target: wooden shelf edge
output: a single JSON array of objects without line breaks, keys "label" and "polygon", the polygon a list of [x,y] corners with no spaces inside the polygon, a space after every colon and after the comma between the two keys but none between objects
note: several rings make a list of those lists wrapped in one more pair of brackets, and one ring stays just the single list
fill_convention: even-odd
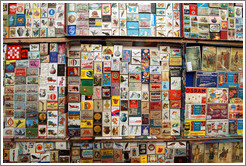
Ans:
[{"label": "wooden shelf edge", "polygon": [[[115,141],[122,142],[152,142],[150,141],[157,142],[175,142],[179,141],[177,142],[184,141],[201,141],[214,140],[218,140],[235,139],[243,139],[243,136],[234,136],[232,137],[213,137],[197,138],[165,138],[149,139],[101,139],[100,142],[111,142]],[[98,140],[92,140],[95,141],[100,141]],[[76,141],[80,141],[78,140],[73,140]]]},{"label": "wooden shelf edge", "polygon": [[6,142],[10,142],[8,141],[15,142],[21,141],[24,142],[54,142],[64,141],[69,142],[81,142],[86,141],[99,142],[97,141],[104,142],[116,141],[121,142],[147,142],[151,141],[158,142],[162,142],[183,141],[200,141],[213,140],[217,140],[236,139],[243,139],[243,136],[229,136],[227,137],[206,137],[198,138],[200,137],[194,138],[166,138],[148,139],[131,138],[125,139],[103,139],[97,140],[93,138],[80,138],[76,139],[70,138],[72,139],[62,138],[29,138],[31,139],[23,138],[18,138],[8,139],[4,138],[3,141]]},{"label": "wooden shelf edge", "polygon": [[121,42],[119,41],[126,42],[169,42],[182,43],[182,39],[184,38],[178,37],[144,37],[126,36],[66,36],[66,38],[70,41],[86,40],[87,41],[95,41],[99,40],[109,42],[114,42],[116,41]]},{"label": "wooden shelf edge", "polygon": [[197,39],[183,39],[183,43],[192,43],[207,44],[221,45],[236,46],[241,46],[242,48],[243,44],[243,41],[226,40],[213,40]]},{"label": "wooden shelf edge", "polygon": [[151,37],[143,37],[123,36],[73,36],[65,36],[65,37],[45,38],[5,38],[3,39],[3,43],[34,43],[53,42],[57,42],[59,43],[64,42],[81,41],[79,40],[90,41],[97,41],[116,42],[114,41],[123,42],[148,42],[167,43],[181,43],[179,44],[188,43],[211,44],[218,45],[239,46],[243,46],[243,41],[225,40],[221,40],[191,39],[179,37]]},{"label": "wooden shelf edge", "polygon": [[20,142],[18,141],[23,142],[59,142],[68,141],[68,139],[66,138],[3,138],[4,143],[5,142],[10,142],[8,141],[15,142]]},{"label": "wooden shelf edge", "polygon": [[66,37],[70,42],[72,41],[85,40],[89,41],[102,40],[110,42],[110,41],[114,41],[133,42],[137,42],[135,41],[144,42],[150,42],[177,43],[182,43],[180,44],[187,43],[191,43],[210,44],[221,45],[225,45],[232,46],[230,45],[237,46],[243,46],[243,41],[227,40],[218,40],[200,39],[192,39],[180,37],[142,37],[124,36],[119,36],[121,37],[115,36],[90,36],[88,39],[88,36],[66,36]]},{"label": "wooden shelf edge", "polygon": [[63,42],[67,42],[67,38],[63,37],[57,37],[53,38],[4,38],[3,41],[4,44],[13,43],[39,43],[54,42],[60,43]]}]

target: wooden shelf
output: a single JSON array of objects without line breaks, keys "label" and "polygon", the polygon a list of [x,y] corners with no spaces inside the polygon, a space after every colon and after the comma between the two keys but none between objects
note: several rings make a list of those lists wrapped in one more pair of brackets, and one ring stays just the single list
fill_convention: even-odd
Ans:
[{"label": "wooden shelf", "polygon": [[243,41],[227,40],[214,40],[198,39],[183,39],[183,43],[192,43],[207,44],[221,45],[232,46],[238,46],[243,47]]},{"label": "wooden shelf", "polygon": [[[165,138],[149,139],[141,139],[135,138],[137,139],[133,138],[123,139],[108,139],[92,140],[96,142],[99,142],[97,141],[104,142],[152,142],[150,141],[157,142],[164,142],[181,141],[200,141],[217,140],[234,139],[243,139],[243,136],[232,136],[234,137],[230,136],[232,137],[209,137],[205,138],[207,137],[201,138]],[[75,142],[79,142],[81,140],[72,140]]]},{"label": "wooden shelf", "polygon": [[6,142],[10,142],[8,141],[13,142],[20,142],[18,141],[23,142],[55,142],[68,141],[68,139],[66,138],[4,138],[3,141]]},{"label": "wooden shelf", "polygon": [[67,38],[63,37],[59,37],[55,38],[5,38],[3,39],[3,43],[7,44],[10,43],[21,43],[19,44],[24,43],[22,44],[27,43],[39,43],[54,42],[59,43],[63,42],[67,42]]},{"label": "wooden shelf", "polygon": [[132,138],[116,139],[103,139],[85,138],[73,138],[69,139],[65,138],[64,139],[60,138],[31,138],[29,139],[25,138],[21,138],[3,139],[4,142],[9,142],[7,141],[16,142],[20,141],[25,142],[36,142],[34,141],[41,142],[57,142],[61,141],[74,142],[87,142],[85,141],[94,142],[99,142],[97,141],[104,142],[147,142],[151,141],[156,142],[162,142],[181,141],[202,141],[217,140],[236,139],[243,139],[243,136],[230,136],[224,137],[226,136],[222,136],[220,137],[200,137],[182,138],[173,138],[175,137],[169,138],[171,137],[167,138],[147,139]]},{"label": "wooden shelf", "polygon": [[83,41],[92,41],[97,42],[95,41],[115,42],[143,42],[148,43],[152,42],[161,43],[175,43],[180,44],[189,43],[210,44],[218,45],[233,46],[238,46],[242,47],[243,45],[243,41],[222,40],[214,40],[194,39],[188,39],[180,37],[175,38],[159,37],[142,37],[122,36],[64,36],[66,37],[50,38],[7,38],[3,39],[3,43],[34,43],[52,42],[56,42],[60,43],[62,42]]},{"label": "wooden shelf", "polygon": [[84,138],[72,138],[68,140],[71,141],[83,141],[94,140],[94,138],[90,137],[86,138],[88,137]]},{"label": "wooden shelf", "polygon": [[182,38],[180,37],[174,38],[156,37],[142,37],[124,36],[66,36],[66,38],[70,41],[77,41],[81,40],[92,41],[98,41],[115,42],[146,42],[144,43],[152,42],[156,42],[175,43],[182,43]]},{"label": "wooden shelf", "polygon": [[74,41],[84,40],[89,41],[100,41],[113,42],[117,41],[128,42],[148,42],[167,43],[178,43],[182,44],[187,43],[192,43],[211,44],[219,45],[238,46],[243,46],[243,41],[225,40],[213,40],[195,39],[190,39],[179,37],[168,38],[166,37],[141,37],[123,36],[119,36],[121,37],[115,36],[72,36],[66,36],[69,42]]}]

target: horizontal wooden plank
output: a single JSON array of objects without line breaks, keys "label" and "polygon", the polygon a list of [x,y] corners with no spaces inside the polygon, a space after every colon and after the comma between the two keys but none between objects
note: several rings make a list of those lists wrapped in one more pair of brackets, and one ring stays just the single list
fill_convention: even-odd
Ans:
[{"label": "horizontal wooden plank", "polygon": [[57,38],[11,38],[3,39],[3,43],[7,43],[5,44],[12,43],[21,43],[19,44],[24,43],[22,44],[29,43],[41,43],[54,42],[59,43],[63,42],[67,42],[67,38],[61,37]]},{"label": "horizontal wooden plank", "polygon": [[188,43],[192,43],[211,44],[219,45],[238,46],[243,46],[243,41],[222,40],[209,40],[199,39],[195,39],[177,38],[158,37],[139,37],[123,36],[119,37],[115,36],[75,36],[66,36],[69,42],[70,41],[77,41],[81,40],[94,41],[105,41],[112,42],[116,41],[129,42],[148,42],[167,43],[181,43],[179,44]]},{"label": "horizontal wooden plank", "polygon": [[31,142],[29,141],[36,142],[34,141],[41,142],[54,142],[58,141],[77,142],[84,142],[82,141],[88,142],[86,141],[93,142],[99,142],[97,141],[104,142],[147,142],[151,141],[156,142],[161,142],[180,141],[199,141],[216,140],[235,139],[243,139],[243,136],[232,136],[228,137],[205,137],[199,138],[201,137],[183,138],[173,138],[175,137],[169,138],[171,137],[167,138],[147,139],[132,138],[120,139],[102,139],[98,140],[91,138],[73,138],[69,139],[53,138],[28,138],[30,139],[23,138],[5,139],[2,140],[5,142],[11,141],[14,142],[22,141],[25,142]]},{"label": "horizontal wooden plank", "polygon": [[68,139],[66,138],[62,139],[64,138],[7,138],[9,139],[4,138],[3,141],[6,142],[11,142],[9,141],[14,142],[20,142],[18,141],[25,142],[55,142],[64,141],[68,141]]},{"label": "horizontal wooden plank", "polygon": [[179,44],[190,43],[211,44],[217,45],[234,46],[243,46],[243,41],[220,40],[212,40],[194,39],[176,38],[156,37],[141,37],[121,36],[71,36],[64,36],[66,37],[52,38],[11,38],[3,39],[3,43],[33,43],[54,42],[61,42],[82,41],[97,41],[114,42],[118,41],[119,42],[143,42],[148,43],[152,42],[161,43],[175,43]]},{"label": "horizontal wooden plank", "polygon": [[182,38],[173,38],[155,37],[142,37],[124,36],[90,36],[66,36],[69,41],[87,40],[88,41],[101,41],[116,42],[114,41],[120,42],[118,41],[125,42],[163,42],[178,43],[182,43]]},{"label": "horizontal wooden plank", "polygon": [[183,43],[195,43],[206,44],[219,45],[234,46],[239,46],[243,47],[243,41],[239,41],[227,40],[211,40],[195,39],[183,39]]}]

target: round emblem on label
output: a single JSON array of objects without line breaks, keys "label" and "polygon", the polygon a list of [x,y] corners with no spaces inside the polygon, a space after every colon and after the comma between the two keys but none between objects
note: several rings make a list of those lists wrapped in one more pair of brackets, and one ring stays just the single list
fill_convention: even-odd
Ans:
[{"label": "round emblem on label", "polygon": [[117,72],[113,72],[112,76],[114,80],[115,79],[118,79],[119,77],[119,73]]},{"label": "round emblem on label", "polygon": [[37,144],[39,145],[36,145],[37,150],[42,150],[43,147],[42,144]]},{"label": "round emblem on label", "polygon": [[101,114],[99,113],[95,113],[94,116],[95,121],[96,120],[100,120],[101,118]]},{"label": "round emblem on label", "polygon": [[50,15],[54,15],[55,14],[55,10],[54,9],[50,9],[49,12]]},{"label": "round emblem on label", "polygon": [[86,71],[86,75],[87,77],[91,77],[92,76],[92,72],[90,71]]},{"label": "round emblem on label", "polygon": [[46,114],[45,113],[41,113],[39,116],[39,119],[43,121],[44,120],[46,119]]},{"label": "round emblem on label", "polygon": [[51,94],[50,97],[51,100],[55,100],[56,98],[56,94]]},{"label": "round emblem on label", "polygon": [[148,147],[149,150],[151,151],[155,150],[155,146],[152,144],[151,143]]},{"label": "round emblem on label", "polygon": [[70,15],[68,18],[68,20],[70,23],[74,23],[76,19],[74,15]]},{"label": "round emblem on label", "polygon": [[99,132],[101,132],[101,126],[94,126],[94,131],[98,133]]}]

